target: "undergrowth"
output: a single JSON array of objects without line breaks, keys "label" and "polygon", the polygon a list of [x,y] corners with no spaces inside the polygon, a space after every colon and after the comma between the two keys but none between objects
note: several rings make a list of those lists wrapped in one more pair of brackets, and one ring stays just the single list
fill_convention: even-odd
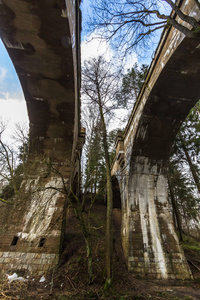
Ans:
[{"label": "undergrowth", "polygon": [[183,242],[182,240],[181,244],[184,250],[191,250],[199,252],[200,255],[200,242],[199,242],[192,237],[187,235],[184,235],[183,238]]}]

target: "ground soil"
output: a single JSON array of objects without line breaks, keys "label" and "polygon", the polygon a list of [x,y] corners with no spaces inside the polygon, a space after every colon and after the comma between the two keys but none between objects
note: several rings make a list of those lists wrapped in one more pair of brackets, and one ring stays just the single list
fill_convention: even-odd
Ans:
[{"label": "ground soil", "polygon": [[113,274],[113,286],[107,291],[104,290],[105,275],[105,241],[106,219],[106,207],[102,204],[96,203],[91,214],[91,231],[93,243],[93,260],[94,282],[91,286],[87,284],[87,261],[84,241],[80,226],[71,208],[68,210],[66,232],[64,248],[60,264],[56,270],[51,274],[47,275],[44,282],[39,282],[41,278],[33,277],[28,277],[26,282],[14,281],[9,284],[6,279],[6,275],[0,278],[0,300],[13,300],[18,299],[27,300],[38,299],[66,300],[71,299],[75,300],[84,299],[116,299],[120,300],[131,299],[139,300],[146,299],[182,299],[186,300],[193,299],[200,299],[200,270],[200,251],[187,249],[185,253],[190,263],[194,278],[194,282],[177,282],[147,281],[136,277],[127,271],[122,249],[120,237],[121,215],[121,211],[116,209],[113,211],[114,219],[114,251]]}]

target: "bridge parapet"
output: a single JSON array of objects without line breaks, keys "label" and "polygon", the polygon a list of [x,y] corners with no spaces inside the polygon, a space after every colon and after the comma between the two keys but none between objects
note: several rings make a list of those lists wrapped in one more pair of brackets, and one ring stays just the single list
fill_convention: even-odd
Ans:
[{"label": "bridge parapet", "polygon": [[119,167],[123,167],[124,163],[124,142],[123,138],[122,133],[123,132],[119,131],[118,132],[115,144],[116,150],[116,159],[118,163],[121,166]]}]

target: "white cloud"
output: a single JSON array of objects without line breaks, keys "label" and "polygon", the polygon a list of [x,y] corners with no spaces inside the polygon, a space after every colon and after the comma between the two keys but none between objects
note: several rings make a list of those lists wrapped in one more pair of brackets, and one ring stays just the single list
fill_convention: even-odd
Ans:
[{"label": "white cloud", "polygon": [[0,90],[0,101],[7,100],[14,100],[19,102],[24,101],[25,101],[23,94],[23,92],[18,90],[15,92],[5,91],[5,92]]},{"label": "white cloud", "polygon": [[109,61],[113,60],[116,67],[118,66],[116,65],[122,66],[122,64],[125,72],[133,66],[137,61],[137,56],[135,52],[134,52],[130,55],[125,56],[127,57],[120,57],[120,54],[116,55],[112,49],[111,48],[109,43],[97,37],[96,33],[94,32],[89,36],[84,39],[81,45],[81,57],[82,63],[86,60],[97,57],[101,55],[108,61]]},{"label": "white cloud", "polygon": [[15,129],[15,124],[18,123],[27,123],[27,125],[29,121],[28,118],[26,104],[25,100],[19,99],[9,99],[5,100],[0,98],[0,119],[1,119],[7,123],[7,127],[3,137],[6,141],[11,142],[11,141],[10,137]]},{"label": "white cloud", "polygon": [[26,102],[21,99],[7,99],[6,101],[1,99],[0,100],[1,108],[0,112],[0,116],[2,117],[6,117],[9,120],[18,121],[24,121],[28,120],[27,113]]},{"label": "white cloud", "polygon": [[3,67],[1,68],[0,69],[0,80],[4,80],[6,76],[7,72],[7,69]]},{"label": "white cloud", "polygon": [[128,55],[124,60],[124,69],[126,73],[128,71],[126,70],[132,68],[134,64],[138,62],[136,53],[134,51],[133,53]]},{"label": "white cloud", "polygon": [[95,33],[92,33],[89,37],[85,38],[81,45],[81,59],[83,63],[86,60],[97,57],[101,55],[108,61],[112,59],[113,55],[113,53],[109,45],[106,41],[103,41],[96,37]]}]

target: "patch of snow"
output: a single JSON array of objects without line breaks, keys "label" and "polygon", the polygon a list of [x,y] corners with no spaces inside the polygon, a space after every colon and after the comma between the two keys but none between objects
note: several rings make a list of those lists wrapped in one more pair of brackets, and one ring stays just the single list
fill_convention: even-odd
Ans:
[{"label": "patch of snow", "polygon": [[46,280],[44,276],[42,276],[39,281],[40,282],[45,282],[45,280]]},{"label": "patch of snow", "polygon": [[23,282],[27,280],[22,277],[20,277],[15,273],[14,273],[11,275],[6,274],[8,278],[8,282],[11,283],[13,281],[20,280],[18,281],[23,281]]},{"label": "patch of snow", "polygon": [[189,72],[187,71],[181,71],[182,74],[187,74]]}]

